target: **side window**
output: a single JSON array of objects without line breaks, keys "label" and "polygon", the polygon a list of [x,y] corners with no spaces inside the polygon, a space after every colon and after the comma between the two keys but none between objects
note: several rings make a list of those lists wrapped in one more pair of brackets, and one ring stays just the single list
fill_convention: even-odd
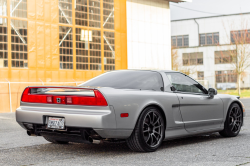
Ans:
[{"label": "side window", "polygon": [[184,92],[197,93],[201,93],[203,94],[204,92],[202,86],[200,85],[195,81],[188,77],[183,74],[179,73],[166,73],[167,76],[172,84],[172,85],[177,91]]}]

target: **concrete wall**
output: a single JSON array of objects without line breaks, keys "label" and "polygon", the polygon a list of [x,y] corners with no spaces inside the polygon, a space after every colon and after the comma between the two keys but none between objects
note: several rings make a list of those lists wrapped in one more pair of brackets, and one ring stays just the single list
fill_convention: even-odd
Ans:
[{"label": "concrete wall", "polygon": [[151,0],[127,0],[127,49],[128,65],[128,69],[171,69],[171,46],[170,19],[170,15],[169,2],[164,0],[153,1]]},{"label": "concrete wall", "polygon": [[[210,33],[219,32],[220,45],[216,46],[199,46],[199,38],[197,25],[193,19],[188,20],[172,21],[171,24],[171,36],[189,35],[189,47],[185,48],[181,48],[177,49],[177,51],[179,56],[179,60],[182,67],[182,57],[183,53],[203,52],[203,65],[191,66],[186,67],[192,70],[197,71],[204,71],[204,79],[209,81],[210,87],[214,87],[217,88],[215,82],[215,71],[233,70],[235,68],[230,64],[215,64],[214,55],[215,51],[234,50],[236,46],[229,46],[230,42],[230,31],[248,29],[250,29],[250,14],[246,14],[244,15],[237,15],[216,17],[206,18],[200,18],[195,20],[199,23],[200,29],[200,34],[205,33]],[[243,79],[242,87],[250,87],[250,67]],[[195,72],[191,76],[197,80],[197,73]],[[250,54],[250,46],[249,44],[249,50]]]}]

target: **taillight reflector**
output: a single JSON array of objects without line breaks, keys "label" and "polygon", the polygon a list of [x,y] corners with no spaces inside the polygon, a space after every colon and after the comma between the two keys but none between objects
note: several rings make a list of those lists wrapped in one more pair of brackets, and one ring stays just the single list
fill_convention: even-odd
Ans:
[{"label": "taillight reflector", "polygon": [[68,104],[72,104],[72,97],[67,97],[66,100],[67,105]]},{"label": "taillight reflector", "polygon": [[31,88],[26,88],[23,93],[22,96],[21,101],[23,102],[38,103],[57,104],[79,105],[98,106],[106,106],[108,105],[106,100],[99,90],[93,90],[95,95],[96,96],[61,96],[53,95],[35,94],[31,94],[30,91]]},{"label": "taillight reflector", "polygon": [[47,103],[52,103],[52,96],[47,96]]}]

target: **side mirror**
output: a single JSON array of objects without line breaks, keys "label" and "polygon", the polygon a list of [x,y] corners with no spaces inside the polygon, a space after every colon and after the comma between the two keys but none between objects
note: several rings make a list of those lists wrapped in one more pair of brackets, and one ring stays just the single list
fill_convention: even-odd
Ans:
[{"label": "side mirror", "polygon": [[210,98],[213,98],[216,94],[217,96],[217,90],[213,88],[209,88],[208,90],[208,94]]}]

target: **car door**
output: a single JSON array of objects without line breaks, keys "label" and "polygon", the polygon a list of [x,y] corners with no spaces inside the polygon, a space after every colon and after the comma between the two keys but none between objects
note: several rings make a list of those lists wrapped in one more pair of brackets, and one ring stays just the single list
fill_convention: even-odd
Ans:
[{"label": "car door", "polygon": [[190,132],[195,132],[215,129],[220,127],[223,123],[223,104],[220,98],[216,95],[212,98],[208,96],[207,91],[204,87],[200,85],[200,84],[189,77],[181,73],[175,72],[177,73],[166,73],[168,77],[172,84],[174,92],[176,93],[180,102],[180,108],[182,117],[186,130]]}]

